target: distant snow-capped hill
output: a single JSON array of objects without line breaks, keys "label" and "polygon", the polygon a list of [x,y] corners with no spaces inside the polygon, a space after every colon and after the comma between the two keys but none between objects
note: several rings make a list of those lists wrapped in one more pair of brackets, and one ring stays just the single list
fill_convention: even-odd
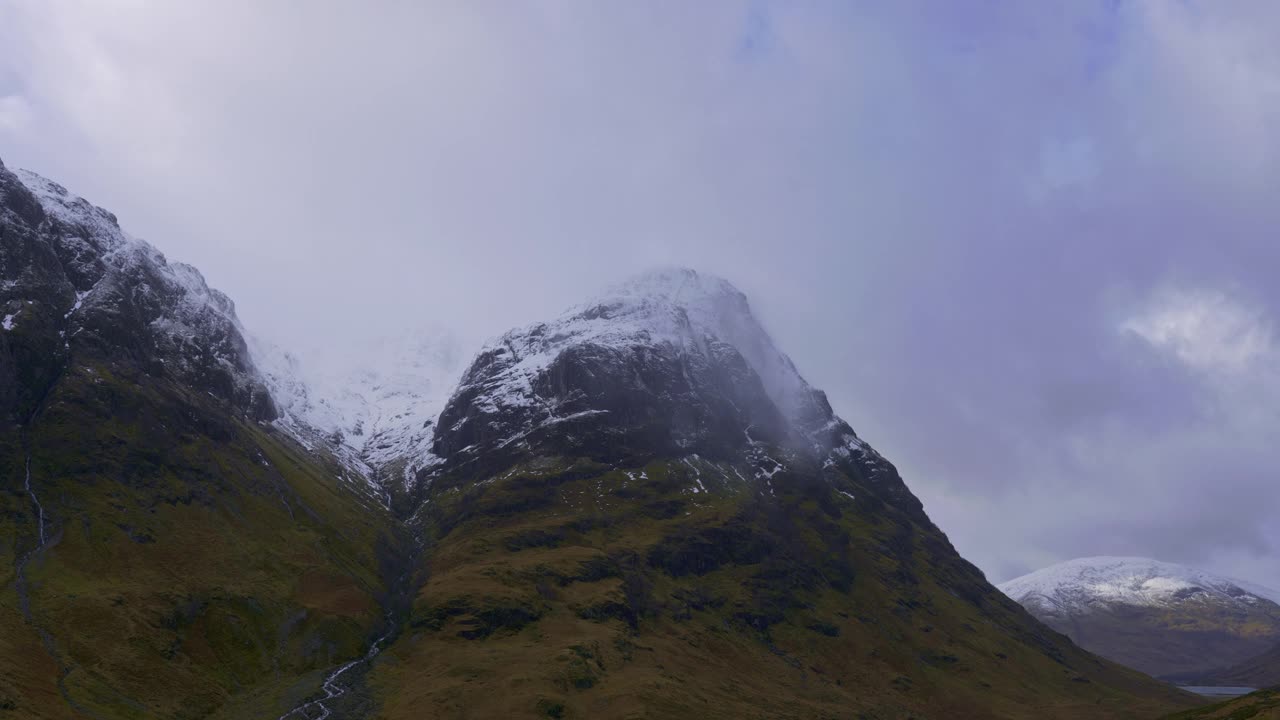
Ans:
[{"label": "distant snow-capped hill", "polygon": [[1262,603],[1280,603],[1280,592],[1249,582],[1227,578],[1182,565],[1135,557],[1093,557],[1075,559],[1045,568],[999,585],[1000,590],[1024,605],[1036,604],[1043,612],[1077,613],[1115,604],[1156,607],[1193,603],[1214,603],[1252,606]]},{"label": "distant snow-capped hill", "polygon": [[1066,634],[1086,649],[1157,676],[1186,676],[1237,663],[1259,653],[1280,640],[1280,591],[1181,565],[1134,557],[1092,557],[1067,561],[1001,584],[998,588],[1044,622]]}]

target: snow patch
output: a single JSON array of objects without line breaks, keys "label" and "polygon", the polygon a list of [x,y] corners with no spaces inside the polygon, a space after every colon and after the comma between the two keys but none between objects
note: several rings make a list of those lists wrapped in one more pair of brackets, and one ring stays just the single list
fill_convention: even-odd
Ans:
[{"label": "snow patch", "polygon": [[331,348],[312,348],[296,354],[287,352],[261,338],[249,337],[250,351],[282,415],[276,425],[309,448],[326,447],[345,465],[370,481],[390,470],[383,479],[411,484],[419,470],[439,461],[431,452],[436,422],[462,365],[457,341],[449,332],[425,330],[374,342],[356,352],[333,353]]}]

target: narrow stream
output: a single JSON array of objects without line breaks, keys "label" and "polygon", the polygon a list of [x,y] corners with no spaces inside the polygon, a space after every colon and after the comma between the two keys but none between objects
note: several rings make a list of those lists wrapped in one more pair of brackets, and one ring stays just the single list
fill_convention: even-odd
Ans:
[{"label": "narrow stream", "polygon": [[[409,614],[415,574],[412,570],[420,560],[422,547],[416,546],[414,551],[403,557],[406,571],[390,583],[390,591],[383,602],[387,631],[373,642],[364,656],[339,666],[326,676],[321,686],[319,696],[314,695],[281,716],[276,720],[328,720],[344,710],[343,704],[334,702],[359,686],[362,680],[359,676],[351,678],[348,673],[371,663],[396,635]],[[339,681],[347,674],[348,683],[343,684]]]},{"label": "narrow stream", "polygon": [[342,675],[355,667],[369,662],[380,653],[383,643],[391,637],[395,630],[394,625],[387,633],[376,639],[364,657],[349,662],[341,666],[327,676],[321,687],[324,697],[307,701],[282,715],[277,719],[298,718],[302,720],[324,720],[332,716],[332,711],[325,703],[346,694],[348,688],[336,682]]},{"label": "narrow stream", "polygon": [[92,718],[99,717],[75,701],[70,694],[66,682],[67,678],[75,668],[74,664],[69,664],[58,651],[54,638],[50,631],[41,626],[36,622],[32,612],[30,593],[26,572],[28,564],[48,546],[48,536],[45,513],[42,504],[32,486],[31,471],[31,459],[29,451],[25,460],[25,489],[37,510],[39,543],[19,559],[15,567],[15,590],[18,596],[20,611],[25,621],[37,632],[48,655],[58,666],[60,670],[57,681],[57,688],[64,701],[77,713]]},{"label": "narrow stream", "polygon": [[46,544],[46,538],[45,519],[43,507],[33,489],[31,484],[30,455],[28,454],[25,464],[25,488],[36,508],[38,512],[39,546],[35,549],[38,550]]}]

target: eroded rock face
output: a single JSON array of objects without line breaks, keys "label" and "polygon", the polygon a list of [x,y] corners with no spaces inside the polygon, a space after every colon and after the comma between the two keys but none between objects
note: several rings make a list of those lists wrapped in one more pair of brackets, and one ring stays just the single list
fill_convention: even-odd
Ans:
[{"label": "eroded rock face", "polygon": [[532,456],[588,457],[606,463],[644,462],[652,458],[689,458],[745,464],[744,476],[770,477],[784,467],[804,470],[811,478],[844,471],[865,478],[877,497],[923,519],[923,510],[890,463],[859,439],[852,429],[833,413],[824,393],[809,386],[755,318],[744,295],[725,280],[682,268],[646,273],[552,320],[509,332],[479,353],[441,414],[433,441],[434,462],[419,474],[420,489],[442,477],[453,477],[449,484],[494,473]]},{"label": "eroded rock face", "polygon": [[67,192],[63,187],[27,171],[11,171],[0,164],[0,411],[9,423],[23,423],[35,411],[45,393],[70,361],[123,363],[153,376],[171,378],[190,388],[230,403],[239,413],[255,419],[273,419],[276,411],[251,362],[232,301],[220,292],[210,289],[195,267],[170,262],[155,248],[122,232],[113,214]]},{"label": "eroded rock face", "polygon": [[441,415],[433,452],[454,464],[516,451],[570,452],[604,458],[659,454],[697,454],[725,458],[758,441],[817,453],[826,452],[845,439],[829,432],[838,424],[824,396],[808,386],[754,318],[744,296],[726,281],[687,270],[667,270],[644,275],[551,321],[512,331],[480,352]]},{"label": "eroded rock face", "polygon": [[444,458],[469,458],[506,450],[539,447],[551,452],[575,452],[602,457],[642,453],[699,453],[717,458],[745,446],[752,438],[777,444],[788,432],[780,413],[767,396],[759,379],[732,346],[712,340],[700,351],[691,351],[668,343],[613,346],[593,343],[566,346],[527,379],[527,387],[516,394],[506,384],[523,359],[512,346],[492,348],[480,356],[442,415],[434,452]]}]

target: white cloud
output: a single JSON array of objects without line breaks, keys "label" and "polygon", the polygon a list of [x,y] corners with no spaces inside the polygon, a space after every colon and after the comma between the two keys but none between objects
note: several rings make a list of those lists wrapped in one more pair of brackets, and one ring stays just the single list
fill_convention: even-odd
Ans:
[{"label": "white cloud", "polygon": [[[264,3],[253,0],[0,2],[0,94],[23,98],[0,136],[0,159],[42,172],[117,213],[126,227],[200,269],[234,297],[249,328],[287,344],[358,353],[363,330],[380,337],[408,325],[456,327],[464,341],[554,313],[612,278],[649,264],[684,263],[723,273],[741,285],[800,367],[864,436],[895,461],[959,549],[996,575],[1079,554],[1147,554],[1196,563],[1193,540],[1278,586],[1274,559],[1256,559],[1276,493],[1260,477],[1280,462],[1270,440],[1280,427],[1256,381],[1275,357],[1270,319],[1280,313],[1277,125],[1280,5],[1271,1],[963,4],[776,4],[690,3],[672,6],[631,3],[383,3]],[[1128,317],[1125,344],[1099,310],[1118,286],[1143,293],[1174,276],[1190,287],[1234,290],[1159,292]],[[1240,515],[1213,523],[1203,507],[1214,493],[1236,494]],[[1189,539],[1143,519],[1158,492],[1163,525],[1197,528]],[[1210,423],[1200,398],[1208,377],[1214,406]],[[1154,351],[1171,363],[1142,364]]]},{"label": "white cloud", "polygon": [[1194,369],[1217,373],[1241,374],[1254,370],[1259,362],[1274,360],[1273,334],[1271,326],[1261,309],[1250,307],[1220,292],[1207,290],[1167,290],[1157,294],[1147,307],[1123,323],[1123,329],[1138,336],[1158,349],[1169,352]]},{"label": "white cloud", "polygon": [[0,96],[0,133],[19,135],[30,127],[32,119],[32,110],[25,98],[19,95],[10,95],[8,96]]}]

